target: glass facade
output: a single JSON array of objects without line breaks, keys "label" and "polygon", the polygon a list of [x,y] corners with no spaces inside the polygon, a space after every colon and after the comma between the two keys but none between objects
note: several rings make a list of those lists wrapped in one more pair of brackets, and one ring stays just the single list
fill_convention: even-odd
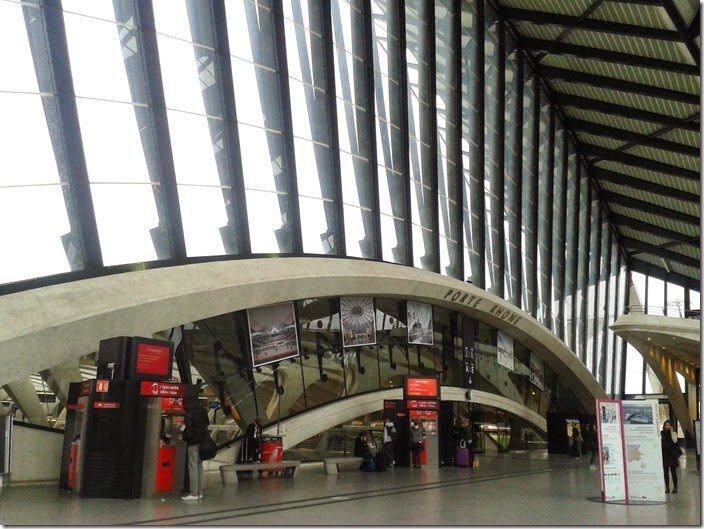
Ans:
[{"label": "glass facade", "polygon": [[[490,3],[471,0],[280,0],[104,0],[51,2],[0,0],[0,64],[13,73],[0,78],[0,139],[0,245],[6,258],[0,268],[0,294],[35,287],[37,279],[64,281],[141,267],[167,266],[205,260],[272,255],[326,255],[367,259],[414,267],[469,282],[513,303],[560,337],[611,396],[632,387],[627,367],[625,389],[621,359],[632,358],[608,327],[624,309],[629,273],[585,166],[541,82]],[[297,307],[302,340],[317,345],[288,367],[305,389],[287,408],[293,413],[348,395],[396,385],[401,374],[442,374],[444,383],[458,386],[459,315],[434,311],[441,324],[432,347],[407,343],[402,302],[377,299],[377,344],[353,349],[341,347],[340,315],[336,300],[298,300]],[[523,380],[530,352],[516,343],[516,370],[508,372],[496,363],[496,331],[478,324],[481,385],[543,414],[548,400]],[[242,315],[225,315],[236,320],[224,357],[233,356],[222,375],[234,401],[250,395],[245,413],[267,413],[275,391],[272,367],[249,373]],[[698,293],[651,280],[642,304],[681,314],[698,304]]]},{"label": "glass facade", "polygon": [[[544,366],[542,388],[531,381],[530,350],[518,342],[514,344],[514,364],[512,369],[497,362],[498,329],[442,307],[429,307],[432,314],[432,339],[416,344],[408,328],[409,309],[406,300],[385,298],[320,298],[294,301],[300,357],[251,369],[249,358],[251,347],[247,310],[197,321],[183,327],[182,334],[187,355],[203,379],[222,382],[221,399],[234,409],[235,424],[243,428],[258,416],[267,424],[299,414],[339,399],[382,389],[401,388],[405,377],[439,377],[442,386],[463,387],[463,346],[476,349],[476,379],[471,389],[503,397],[545,417],[550,408],[552,395],[570,393],[569,387],[559,387],[559,378],[548,365]],[[363,313],[373,319],[376,332],[359,345],[345,346],[343,328],[355,313],[350,308],[350,303],[365,308]],[[284,389],[277,393],[277,384]],[[344,303],[348,310],[341,310]]]}]

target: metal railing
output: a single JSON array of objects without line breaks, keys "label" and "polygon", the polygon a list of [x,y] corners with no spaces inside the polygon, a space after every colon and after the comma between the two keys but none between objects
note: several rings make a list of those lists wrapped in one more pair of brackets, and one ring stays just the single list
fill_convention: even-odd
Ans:
[{"label": "metal railing", "polygon": [[625,307],[624,314],[642,314],[693,319],[700,320],[700,309],[685,310],[683,302],[672,302],[674,303],[669,303],[665,306],[647,305],[632,305]]}]

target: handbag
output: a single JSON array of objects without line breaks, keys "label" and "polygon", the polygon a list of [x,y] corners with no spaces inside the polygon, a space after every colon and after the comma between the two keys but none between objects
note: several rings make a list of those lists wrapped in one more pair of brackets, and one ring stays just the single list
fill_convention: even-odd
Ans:
[{"label": "handbag", "polygon": [[215,457],[217,453],[217,446],[207,430],[205,436],[199,447],[200,459],[203,460],[209,460]]}]

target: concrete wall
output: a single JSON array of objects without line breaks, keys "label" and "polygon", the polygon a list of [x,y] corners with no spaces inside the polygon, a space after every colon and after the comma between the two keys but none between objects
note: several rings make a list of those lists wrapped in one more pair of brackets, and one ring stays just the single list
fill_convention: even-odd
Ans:
[{"label": "concrete wall", "polygon": [[63,432],[58,433],[44,429],[28,426],[15,422],[13,427],[12,436],[11,468],[10,483],[14,485],[23,484],[33,484],[53,482],[58,486],[61,464],[63,441]]}]

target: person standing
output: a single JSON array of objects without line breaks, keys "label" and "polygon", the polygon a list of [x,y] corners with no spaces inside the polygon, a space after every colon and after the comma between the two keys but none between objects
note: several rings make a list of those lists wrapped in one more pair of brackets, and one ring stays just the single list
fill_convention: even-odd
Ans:
[{"label": "person standing", "polygon": [[386,459],[389,466],[394,466],[395,462],[394,443],[397,436],[397,431],[394,424],[389,417],[385,421],[383,431],[383,448]]},{"label": "person standing", "polygon": [[240,460],[244,463],[251,462],[259,462],[261,458],[262,440],[262,426],[263,422],[260,417],[256,417],[253,423],[252,423],[246,428]]},{"label": "person standing", "polygon": [[589,447],[591,452],[590,459],[590,470],[596,470],[595,460],[599,449],[599,441],[598,432],[597,428],[596,423],[592,423],[589,429],[588,436]]},{"label": "person standing", "polygon": [[673,431],[671,420],[666,420],[663,424],[663,428],[661,431],[661,443],[664,477],[666,487],[665,492],[670,494],[669,477],[668,472],[672,473],[673,488],[672,493],[678,493],[678,482],[676,470],[679,465],[678,458],[681,452],[677,444],[676,437],[676,432]]},{"label": "person standing", "polygon": [[581,434],[580,429],[576,423],[573,427],[573,434],[575,445],[576,457],[581,459],[582,452],[582,448],[584,441],[584,439]]},{"label": "person standing", "polygon": [[423,449],[423,432],[420,420],[414,420],[410,429],[409,440],[413,468],[421,468],[421,456]]},{"label": "person standing", "polygon": [[189,473],[190,493],[182,498],[182,500],[189,501],[199,500],[203,498],[203,466],[200,454],[200,446],[207,434],[207,430],[209,422],[207,410],[199,404],[196,397],[194,400],[184,399],[184,408],[186,412],[182,436],[187,445],[188,475]]}]

